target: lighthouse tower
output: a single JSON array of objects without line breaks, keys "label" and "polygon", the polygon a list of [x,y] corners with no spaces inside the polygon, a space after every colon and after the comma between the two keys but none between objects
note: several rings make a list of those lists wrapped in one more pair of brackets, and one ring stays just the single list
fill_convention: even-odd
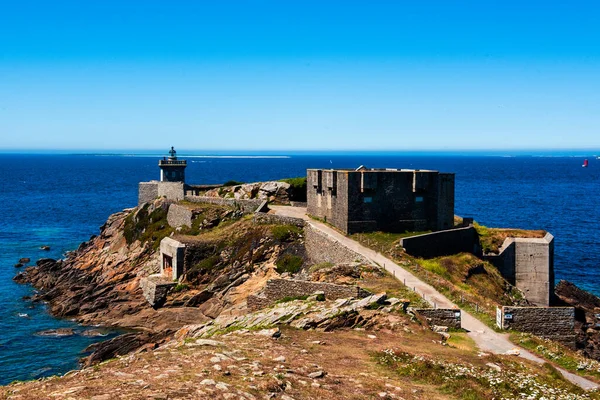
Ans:
[{"label": "lighthouse tower", "polygon": [[160,174],[160,182],[185,182],[185,169],[187,164],[186,160],[178,160],[174,147],[171,147],[171,149],[169,152],[169,158],[165,157],[161,160],[159,160]]}]

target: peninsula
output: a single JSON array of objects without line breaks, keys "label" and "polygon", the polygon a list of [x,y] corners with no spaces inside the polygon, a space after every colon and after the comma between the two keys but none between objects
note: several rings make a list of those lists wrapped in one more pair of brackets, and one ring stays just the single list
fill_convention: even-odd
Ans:
[{"label": "peninsula", "polygon": [[80,370],[36,381],[14,383],[0,389],[4,399],[72,398],[93,400],[150,398],[299,399],[329,398],[438,399],[508,398],[599,398],[600,370],[596,314],[600,299],[564,281],[554,287],[553,237],[549,232],[488,228],[454,214],[454,174],[435,171],[359,168],[330,170],[308,169],[306,177],[254,183],[229,182],[224,185],[191,185],[185,182],[186,163],[173,150],[159,162],[160,180],[139,183],[139,206],[111,215],[98,234],[61,260],[43,259],[14,278],[40,289],[32,301],[46,301],[51,314],[86,324],[131,329],[127,333],[92,347]]}]

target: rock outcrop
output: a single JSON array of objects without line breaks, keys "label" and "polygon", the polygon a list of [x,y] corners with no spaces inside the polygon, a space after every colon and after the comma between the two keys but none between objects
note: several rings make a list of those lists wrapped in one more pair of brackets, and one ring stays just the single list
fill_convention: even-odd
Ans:
[{"label": "rock outcrop", "polygon": [[555,289],[555,293],[559,300],[565,305],[575,307],[575,321],[576,343],[577,348],[581,350],[585,356],[596,360],[600,360],[600,298],[588,292],[581,289],[569,281],[561,280]]},{"label": "rock outcrop", "polygon": [[273,201],[279,203],[288,204],[290,200],[290,189],[291,185],[289,183],[278,181],[269,181],[267,182],[250,183],[231,186],[226,186],[210,190],[205,193],[205,196],[212,197],[217,197],[241,199],[257,199]]}]

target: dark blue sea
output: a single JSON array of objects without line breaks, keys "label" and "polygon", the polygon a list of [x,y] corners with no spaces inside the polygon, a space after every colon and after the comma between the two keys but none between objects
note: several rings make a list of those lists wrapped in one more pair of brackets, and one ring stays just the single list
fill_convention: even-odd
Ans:
[{"label": "dark blue sea", "polygon": [[[44,305],[21,300],[33,292],[32,288],[13,283],[12,278],[18,270],[13,266],[22,257],[30,257],[32,262],[41,257],[59,258],[98,231],[100,227],[111,213],[137,205],[137,182],[159,178],[157,163],[159,156],[127,155],[0,154],[2,165],[0,180],[0,344],[0,384],[66,372],[77,367],[77,360],[82,349],[97,339],[76,335],[68,337],[42,337],[34,335],[38,331],[60,327],[72,327],[79,331],[85,329],[70,321],[54,319],[47,314]],[[583,157],[526,157],[423,155],[381,154],[355,155],[293,155],[285,157],[188,157],[187,179],[189,183],[220,183],[230,180],[249,182],[305,175],[306,167],[353,168],[362,164],[372,167],[435,169],[456,174],[456,214],[473,217],[481,223],[490,226],[548,230],[556,237],[555,258],[556,280],[567,279],[600,296],[600,161],[589,156],[590,166],[582,169]],[[39,250],[42,245],[50,245],[51,251]]]}]

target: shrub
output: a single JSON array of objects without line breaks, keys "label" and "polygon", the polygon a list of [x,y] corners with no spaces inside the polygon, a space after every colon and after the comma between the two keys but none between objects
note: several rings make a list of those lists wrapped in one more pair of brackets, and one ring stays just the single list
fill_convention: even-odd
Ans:
[{"label": "shrub", "polygon": [[277,272],[281,274],[287,272],[293,274],[297,272],[301,269],[303,263],[303,259],[298,256],[290,254],[284,254],[276,263],[276,268]]},{"label": "shrub", "polygon": [[302,229],[294,225],[276,225],[271,228],[271,232],[274,238],[281,241],[287,241],[296,236],[300,236]]},{"label": "shrub", "polygon": [[161,240],[165,237],[172,233],[173,229],[167,224],[167,207],[158,207],[150,213],[148,213],[149,204],[145,204],[137,213],[133,212],[125,219],[124,226],[124,236],[128,245],[138,240],[143,244],[151,240],[153,249],[158,248]]},{"label": "shrub", "polygon": [[220,256],[218,255],[213,255],[211,256],[206,258],[199,262],[194,268],[205,270],[210,270],[214,268],[218,264],[220,260]]},{"label": "shrub", "polygon": [[179,292],[184,291],[189,289],[189,286],[186,284],[179,283],[174,287],[172,291],[175,292]]}]

